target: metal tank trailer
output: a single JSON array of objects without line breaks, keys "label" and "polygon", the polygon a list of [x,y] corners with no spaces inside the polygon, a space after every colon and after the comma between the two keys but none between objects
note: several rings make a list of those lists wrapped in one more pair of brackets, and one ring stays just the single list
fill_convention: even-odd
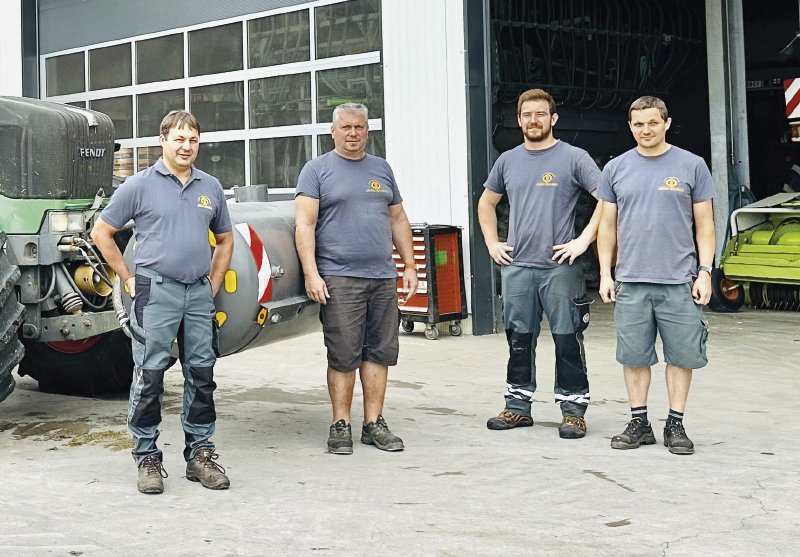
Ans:
[{"label": "metal tank trailer", "polygon": [[[260,195],[252,195],[258,186],[234,188],[235,196],[227,201],[233,227],[234,245],[231,263],[215,301],[220,356],[225,356],[319,329],[318,305],[306,296],[302,269],[296,252],[294,240],[294,201],[259,201]],[[130,336],[128,317],[132,300],[116,279],[115,284],[116,307],[124,331]],[[124,253],[127,264],[132,270],[135,245],[135,231]],[[177,358],[177,343],[172,356]],[[214,245],[213,235],[209,234],[209,241]]]},{"label": "metal tank trailer", "polygon": [[[124,303],[131,300],[111,287],[116,279],[92,243],[89,233],[117,180],[113,177],[114,127],[109,116],[91,110],[34,99],[0,96],[0,402],[14,391],[13,371],[36,378],[41,391],[86,396],[126,391],[130,385],[133,364],[129,340],[124,336],[119,318],[125,319]],[[235,236],[232,266],[217,300],[221,354],[229,354],[318,328],[314,304],[305,297],[302,273],[294,246],[293,202],[244,202],[253,187],[236,189],[239,201],[229,200]],[[114,236],[119,246],[126,247],[133,232],[130,227]]]}]

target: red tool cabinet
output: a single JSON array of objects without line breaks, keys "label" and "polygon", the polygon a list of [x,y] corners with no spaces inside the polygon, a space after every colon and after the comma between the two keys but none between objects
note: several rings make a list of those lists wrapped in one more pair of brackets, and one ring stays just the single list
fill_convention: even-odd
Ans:
[{"label": "red tool cabinet", "polygon": [[[416,322],[425,323],[425,334],[428,339],[435,340],[440,335],[436,325],[442,322],[451,322],[448,328],[451,335],[460,336],[462,332],[460,321],[468,316],[464,283],[463,256],[460,227],[445,225],[412,224],[414,254],[419,282],[417,293],[404,304],[400,305],[402,327],[407,332],[412,332]],[[398,291],[401,295],[403,267],[402,260],[395,248],[393,255],[398,273]]]}]

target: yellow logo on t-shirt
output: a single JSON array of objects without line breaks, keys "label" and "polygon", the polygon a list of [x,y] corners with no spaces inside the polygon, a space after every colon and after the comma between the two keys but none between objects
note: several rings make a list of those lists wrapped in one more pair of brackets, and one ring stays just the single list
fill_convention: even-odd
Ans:
[{"label": "yellow logo on t-shirt", "polygon": [[658,188],[661,191],[674,191],[681,192],[685,191],[684,188],[679,187],[680,181],[677,177],[669,177],[664,180],[665,185]]},{"label": "yellow logo on t-shirt", "polygon": [[384,189],[381,183],[377,180],[371,180],[369,183],[370,189],[366,190],[368,192],[378,192],[376,193],[385,192],[389,191],[385,189]]},{"label": "yellow logo on t-shirt", "polygon": [[536,183],[536,186],[554,187],[558,187],[558,183],[554,181],[556,177],[553,172],[545,172],[540,176],[540,181]]},{"label": "yellow logo on t-shirt", "polygon": [[198,197],[198,203],[197,207],[206,209],[213,210],[213,207],[211,205],[211,200],[206,195],[202,195]]}]

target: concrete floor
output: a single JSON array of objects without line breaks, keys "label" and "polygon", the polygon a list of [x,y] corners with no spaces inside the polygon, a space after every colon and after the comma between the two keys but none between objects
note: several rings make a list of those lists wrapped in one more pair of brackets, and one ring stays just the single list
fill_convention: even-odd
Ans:
[{"label": "concrete floor", "polygon": [[[39,393],[33,380],[20,379],[17,391],[0,406],[0,463],[5,479],[0,495],[0,555],[504,555],[795,555],[800,537],[800,451],[795,426],[800,348],[800,314],[748,310],[732,315],[710,314],[709,367],[696,373],[685,422],[698,451],[692,456],[673,456],[660,444],[631,451],[611,451],[608,439],[624,428],[629,411],[620,368],[615,362],[611,308],[596,302],[586,342],[592,389],[586,439],[559,440],[556,429],[560,416],[548,387],[536,392],[535,427],[503,432],[487,431],[484,421],[502,408],[506,343],[501,335],[426,340],[422,333],[402,334],[401,363],[391,373],[385,414],[391,427],[406,440],[406,452],[387,454],[357,442],[353,456],[334,456],[324,452],[330,413],[324,378],[325,360],[320,333],[222,359],[218,365],[218,450],[233,482],[230,491],[212,492],[185,480],[179,419],[181,372],[169,371],[161,443],[169,476],[163,496],[139,495],[125,427],[125,399],[78,399]],[[659,442],[667,408],[662,365],[654,375],[649,406]],[[553,364],[551,339],[545,335],[540,340],[539,383],[550,386]]]}]

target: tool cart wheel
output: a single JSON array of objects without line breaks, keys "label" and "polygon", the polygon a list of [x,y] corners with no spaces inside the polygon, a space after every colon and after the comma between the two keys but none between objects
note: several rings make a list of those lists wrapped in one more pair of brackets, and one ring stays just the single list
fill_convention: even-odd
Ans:
[{"label": "tool cart wheel", "polygon": [[459,321],[454,321],[456,322],[451,323],[448,328],[450,335],[455,336],[461,336],[462,332],[462,328]]},{"label": "tool cart wheel", "polygon": [[438,328],[434,325],[426,325],[425,334],[426,338],[430,340],[437,340],[439,337],[439,333]]},{"label": "tool cart wheel", "polygon": [[403,318],[402,323],[402,327],[404,331],[408,333],[412,333],[414,330],[414,322]]}]

